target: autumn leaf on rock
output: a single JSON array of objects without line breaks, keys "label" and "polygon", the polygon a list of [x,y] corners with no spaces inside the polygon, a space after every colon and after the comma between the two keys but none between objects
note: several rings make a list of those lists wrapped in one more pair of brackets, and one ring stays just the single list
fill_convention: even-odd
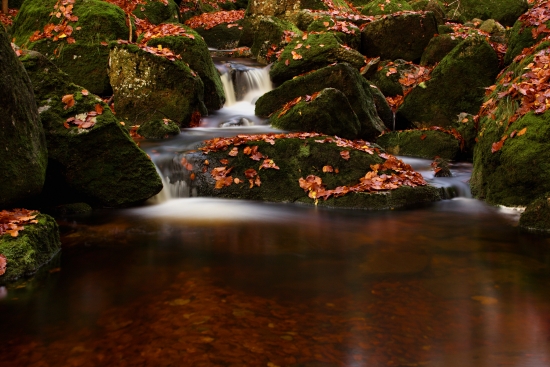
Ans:
[{"label": "autumn leaf on rock", "polygon": [[234,157],[238,155],[238,149],[239,148],[235,147],[227,154],[230,156]]},{"label": "autumn leaf on rock", "polygon": [[298,60],[303,58],[303,56],[294,51],[291,51],[292,57],[294,60]]},{"label": "autumn leaf on rock", "polygon": [[4,274],[6,270],[7,266],[7,258],[2,254],[0,254],[0,276]]},{"label": "autumn leaf on rock", "polygon": [[261,164],[259,169],[265,168],[263,169],[269,169],[269,168],[278,170],[281,168],[277,166],[272,159],[265,159],[262,164]]},{"label": "autumn leaf on rock", "polygon": [[522,129],[517,133],[517,136],[521,136],[525,134],[527,130],[527,127],[526,127]]},{"label": "autumn leaf on rock", "polygon": [[323,165],[322,171],[325,173],[334,172],[334,171],[333,167],[329,165],[325,165],[324,167]]},{"label": "autumn leaf on rock", "polygon": [[343,159],[348,160],[350,159],[350,152],[348,151],[341,151],[340,154]]},{"label": "autumn leaf on rock", "polygon": [[103,108],[101,104],[99,103],[95,105],[95,112],[99,115],[101,115],[103,112]]},{"label": "autumn leaf on rock", "polygon": [[65,95],[62,97],[62,101],[65,105],[64,109],[67,109],[73,107],[75,103],[74,96],[73,94],[68,94],[70,95]]}]

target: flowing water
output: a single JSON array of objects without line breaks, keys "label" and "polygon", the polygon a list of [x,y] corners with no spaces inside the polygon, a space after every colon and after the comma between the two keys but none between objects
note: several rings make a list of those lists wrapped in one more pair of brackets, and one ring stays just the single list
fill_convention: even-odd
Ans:
[{"label": "flowing water", "polygon": [[[550,238],[523,232],[517,229],[518,212],[489,206],[470,197],[467,182],[472,167],[466,163],[452,166],[453,178],[433,178],[428,160],[406,159],[433,184],[445,188],[450,199],[420,207],[388,211],[337,210],[301,205],[264,203],[194,197],[178,167],[179,154],[207,138],[238,133],[271,131],[262,120],[254,120],[251,104],[255,96],[240,105],[236,96],[232,105],[206,120],[203,127],[187,130],[172,140],[144,144],[166,181],[163,193],[143,207],[97,212],[93,216],[60,218],[63,252],[34,279],[0,289],[0,366],[302,366],[306,367],[365,366],[493,367],[498,366],[545,367],[550,365]],[[244,118],[254,124],[237,123]],[[220,128],[227,121],[238,121]]]}]

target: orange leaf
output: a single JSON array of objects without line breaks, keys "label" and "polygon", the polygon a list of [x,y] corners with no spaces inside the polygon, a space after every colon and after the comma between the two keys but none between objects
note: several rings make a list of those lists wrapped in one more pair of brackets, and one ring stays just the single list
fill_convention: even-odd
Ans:
[{"label": "orange leaf", "polygon": [[89,91],[85,89],[84,88],[81,92],[81,93],[83,96],[87,96],[89,95]]},{"label": "orange leaf", "polygon": [[525,134],[527,130],[527,127],[526,127],[522,129],[517,133],[517,136],[521,136]]},{"label": "orange leaf", "polygon": [[234,157],[238,155],[238,149],[239,148],[235,147],[227,154],[230,156]]},{"label": "orange leaf", "polygon": [[322,171],[325,173],[330,172],[334,172],[334,170],[332,166],[328,165],[324,166],[323,165]]},{"label": "orange leaf", "polygon": [[103,108],[101,104],[99,103],[95,105],[95,110],[98,115],[102,114],[103,112]]},{"label": "orange leaf", "polygon": [[74,95],[72,94],[68,95],[64,95],[62,98],[62,101],[65,105],[64,109],[72,108],[71,107],[75,105]]},{"label": "orange leaf", "polygon": [[350,159],[350,152],[348,151],[341,151],[340,154],[343,159],[348,160]]}]

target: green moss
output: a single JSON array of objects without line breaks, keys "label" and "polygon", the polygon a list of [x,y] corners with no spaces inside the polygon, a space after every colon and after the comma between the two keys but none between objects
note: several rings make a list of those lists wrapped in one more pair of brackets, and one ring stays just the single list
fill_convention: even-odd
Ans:
[{"label": "green moss", "polygon": [[505,26],[512,26],[517,19],[528,9],[527,1],[523,0],[462,0],[459,2],[448,2],[446,6],[448,18],[457,20],[464,22],[477,18],[484,20],[487,19],[493,19]]},{"label": "green moss", "polygon": [[462,42],[462,38],[454,36],[450,34],[442,34],[438,36],[431,39],[422,55],[420,62],[420,65],[434,65],[438,63],[450,52],[459,44]]},{"label": "green moss", "polygon": [[314,20],[309,24],[307,28],[307,32],[328,32],[332,33],[336,36],[340,43],[348,46],[354,49],[359,49],[361,44],[361,32],[359,28],[352,23],[346,23],[347,32],[342,32],[332,29],[336,26],[335,19],[327,15],[324,16],[314,16]]},{"label": "green moss", "polygon": [[525,228],[529,230],[542,231],[550,231],[550,206],[549,197],[550,195],[547,193],[536,199],[526,207],[526,210],[521,214],[519,222],[519,226]]},{"label": "green moss", "polygon": [[15,280],[21,277],[31,275],[36,272],[39,268],[50,260],[59,250],[61,245],[59,238],[58,227],[54,219],[45,214],[41,214],[36,217],[39,223],[35,224],[24,225],[24,230],[20,231],[18,237],[12,237],[9,235],[0,236],[0,254],[6,255],[7,261],[7,266],[5,274],[0,277],[0,284],[4,284]]},{"label": "green moss", "polygon": [[419,60],[425,48],[428,44],[430,40],[437,32],[437,22],[432,12],[423,14],[421,13],[408,13],[399,15],[389,16],[379,19],[367,24],[362,31],[362,41],[361,52],[369,57],[375,57],[380,56],[382,60],[388,60],[403,59],[409,61]]},{"label": "green moss", "polygon": [[412,11],[413,9],[406,0],[392,0],[388,1],[384,0],[375,0],[370,2],[361,10],[361,14],[366,15],[372,16],[379,15],[390,14],[402,11]]},{"label": "green moss", "polygon": [[358,70],[365,65],[365,57],[356,51],[342,46],[334,34],[330,33],[323,33],[321,34],[309,34],[307,39],[296,38],[286,46],[280,57],[273,65],[270,71],[270,75],[274,83],[281,83],[298,75],[324,67],[334,63],[345,62],[349,64]]},{"label": "green moss", "polygon": [[[533,46],[538,43],[541,39],[545,37],[546,33],[542,33],[535,38],[533,38],[532,34],[533,26],[527,26],[522,20],[518,20],[511,29],[508,43],[508,47],[505,56],[504,61],[506,65],[511,64],[514,58],[520,54],[524,48],[527,48]],[[550,27],[550,20],[545,23],[547,27]]]},{"label": "green moss", "polygon": [[[201,27],[195,29],[196,32],[202,36],[208,47],[223,50],[232,49],[236,48],[243,33],[242,20],[240,20],[234,23],[223,23],[209,29],[205,29]],[[229,24],[238,24],[238,26],[234,26],[228,27]]]},{"label": "green moss", "polygon": [[166,119],[160,119],[156,120],[153,120],[143,123],[137,131],[138,134],[148,139],[162,139],[179,134],[180,130],[179,126],[174,122],[170,120]]},{"label": "green moss", "polygon": [[377,113],[371,89],[373,89],[357,70],[346,64],[338,64],[332,66],[328,66],[311,73],[295,78],[284,83],[277,88],[263,95],[256,103],[255,112],[258,116],[267,117],[284,106],[288,102],[297,97],[310,95],[325,88],[334,88],[340,90],[347,98],[361,125],[360,135],[366,139],[373,139],[385,129],[384,125]]},{"label": "green moss", "polygon": [[330,135],[335,135],[349,139],[354,139],[358,137],[361,126],[356,114],[353,111],[346,96],[340,91],[333,88],[327,88],[322,90],[314,100],[310,101],[303,100],[279,117],[282,112],[280,111],[275,112],[269,120],[273,127],[285,130],[298,131],[318,132]]},{"label": "green moss", "polygon": [[0,58],[2,65],[0,72],[0,117],[0,170],[2,179],[0,181],[0,206],[9,206],[40,193],[45,179],[47,160],[47,152],[44,134],[38,114],[31,82],[26,72],[11,47],[7,34],[0,30]]},{"label": "green moss", "polygon": [[179,14],[178,5],[172,0],[168,0],[168,4],[166,4],[162,1],[158,0],[148,0],[143,4],[139,4],[134,11],[133,14],[137,17],[141,19],[147,19],[150,23],[155,24],[159,24],[165,22],[179,22]]},{"label": "green moss", "polygon": [[182,36],[171,36],[155,38],[149,41],[148,45],[152,47],[158,47],[158,45],[169,48],[173,52],[181,56],[181,61],[187,64],[189,68],[196,72],[202,81],[204,88],[203,101],[207,108],[211,110],[217,110],[223,107],[225,100],[225,95],[220,76],[213,62],[209,52],[208,47],[201,36],[190,28],[185,27],[187,33],[193,36],[194,38]]},{"label": "green moss", "polygon": [[292,32],[296,37],[301,36],[302,32],[293,24],[291,22],[274,17],[261,17],[255,28],[254,41],[251,47],[251,51],[254,56],[260,63],[267,64],[273,62],[276,60],[275,50],[283,49],[288,43],[285,36],[285,32]]},{"label": "green moss", "polygon": [[387,151],[391,154],[416,157],[429,159],[433,159],[438,156],[444,159],[454,160],[458,158],[461,152],[460,147],[460,142],[451,135],[443,132],[437,131],[407,130],[409,131],[397,131],[384,134],[377,138],[376,142]]},{"label": "green moss", "polygon": [[[277,139],[274,145],[263,142],[248,142],[246,146],[258,146],[258,151],[272,159],[281,169],[259,169],[260,162],[255,162],[243,153],[244,145],[238,146],[239,154],[231,158],[226,152],[212,152],[207,155],[200,153],[192,153],[187,159],[193,159],[199,165],[198,171],[205,167],[208,172],[198,175],[191,185],[196,185],[199,195],[281,202],[299,202],[313,204],[313,202],[299,185],[299,179],[311,175],[319,176],[329,190],[344,185],[350,186],[359,183],[359,179],[365,175],[371,165],[382,163],[383,159],[377,155],[338,146],[334,143],[320,143],[321,138],[308,138],[306,139]],[[409,189],[401,188],[390,193],[360,194],[349,194],[339,198],[332,198],[326,201],[319,200],[318,205],[368,209],[384,209],[440,199],[437,189],[418,187]],[[231,176],[245,182],[218,189],[213,188],[214,182],[209,173],[215,167],[220,166],[219,159],[229,159],[228,167],[232,167]],[[261,180],[261,186],[250,186],[243,172],[250,168],[256,169]],[[350,159],[345,161],[339,153],[345,150],[350,151]],[[323,166],[331,166],[339,172],[323,172]],[[202,165],[205,159],[211,163],[208,167]]]},{"label": "green moss", "polygon": [[458,114],[462,112],[474,114],[479,110],[484,94],[484,88],[490,86],[494,81],[499,69],[499,63],[496,53],[483,37],[473,37],[465,40],[453,49],[436,67],[432,72],[430,80],[426,81],[423,88],[418,86],[408,94],[396,114],[396,123],[400,126],[409,126],[413,125],[417,127],[436,126],[446,127],[452,125],[456,120]]}]

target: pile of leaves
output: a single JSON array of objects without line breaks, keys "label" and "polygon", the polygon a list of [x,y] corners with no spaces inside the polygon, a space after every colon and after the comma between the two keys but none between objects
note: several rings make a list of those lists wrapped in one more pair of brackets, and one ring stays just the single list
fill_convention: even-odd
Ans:
[{"label": "pile of leaves", "polygon": [[11,26],[13,24],[13,20],[17,14],[19,10],[17,9],[9,9],[7,14],[2,13],[4,12],[0,12],[0,23],[7,27]]},{"label": "pile of leaves", "polygon": [[[300,102],[302,101],[306,102],[310,102],[316,99],[320,93],[321,92],[316,92],[311,95],[299,96],[288,102],[278,111],[280,111],[277,117],[279,118],[286,114],[289,110]],[[274,113],[276,112],[273,112],[270,116]]]},{"label": "pile of leaves", "polygon": [[507,44],[503,43],[498,43],[491,40],[491,35],[488,33],[476,28],[466,26],[462,24],[457,23],[453,23],[447,22],[446,25],[452,27],[453,33],[450,34],[452,39],[457,38],[465,39],[474,36],[483,36],[495,51],[501,64],[502,65],[507,49]]},{"label": "pile of leaves", "polygon": [[[407,64],[415,66],[410,71],[402,72],[398,81],[401,85],[403,90],[403,95],[398,95],[394,97],[388,96],[386,99],[394,114],[403,102],[405,97],[417,86],[430,79],[434,67],[422,66],[416,65],[409,61]],[[397,67],[392,67],[393,61],[383,66],[379,66],[378,71],[380,71],[385,67],[389,67],[386,76],[398,73]]]},{"label": "pile of leaves", "polygon": [[[80,129],[87,129],[93,127],[97,121],[97,116],[103,114],[103,107],[101,103],[97,103],[95,106],[93,111],[91,111],[67,118],[67,119],[64,123],[64,128],[70,129],[70,124],[76,125]],[[74,106],[76,102],[75,101],[74,94],[69,94],[62,97],[62,103],[65,105],[64,108],[66,110]],[[84,96],[88,96],[89,94],[88,90],[83,89],[80,93]]]},{"label": "pile of leaves", "polygon": [[74,30],[80,30],[80,27],[73,28],[70,24],[78,21],[78,17],[72,13],[75,1],[76,0],[59,0],[54,6],[54,11],[50,15],[61,20],[59,24],[49,23],[44,26],[43,31],[36,30],[30,38],[30,42],[35,42],[41,39],[50,39],[54,41],[65,39],[70,44],[75,43],[75,39],[71,36]]},{"label": "pile of leaves", "polygon": [[[279,134],[239,135],[232,137],[216,138],[205,142],[200,149],[205,153],[221,151],[225,151],[232,147],[228,154],[231,158],[237,156],[239,152],[239,146],[252,142],[261,141],[274,145],[276,139],[285,139],[296,138],[300,139],[317,138],[316,143],[333,143],[340,147],[362,151],[372,155],[376,153],[382,158],[386,160],[383,164],[371,165],[371,169],[360,180],[358,184],[350,186],[339,186],[333,189],[328,189],[324,186],[320,177],[312,175],[299,179],[299,185],[316,203],[319,198],[326,200],[331,197],[339,197],[352,192],[373,192],[393,190],[403,186],[417,187],[427,184],[421,175],[413,170],[411,166],[392,156],[383,152],[378,148],[363,140],[350,140],[314,133],[287,133]],[[229,176],[234,167],[227,167],[228,160],[223,159],[219,162],[225,165],[211,170],[211,175],[216,181],[215,188],[218,189],[235,184],[243,183],[240,179]],[[246,145],[243,150],[244,154],[249,156],[253,160],[258,161],[263,160],[259,169],[280,169],[273,160],[258,151],[258,146]],[[261,185],[261,181],[255,169],[249,168],[244,173],[250,184],[250,188]],[[350,150],[342,150],[339,155],[346,160],[350,160]],[[338,169],[328,166],[323,166],[323,172],[333,172],[338,173]],[[209,161],[204,161],[205,166],[209,165]]]},{"label": "pile of leaves", "polygon": [[9,234],[13,237],[17,237],[20,231],[24,230],[24,225],[39,223],[35,218],[39,214],[37,211],[33,211],[25,209],[14,209],[9,211],[5,210],[0,211],[0,236],[7,234]]},{"label": "pile of leaves", "polygon": [[[479,113],[475,118],[476,122],[482,117],[486,117],[502,125],[505,123],[505,133],[500,140],[492,144],[492,153],[499,151],[507,139],[524,135],[527,129],[508,131],[511,125],[521,117],[530,112],[538,115],[546,112],[550,105],[550,71],[548,67],[550,60],[550,48],[545,48],[533,54],[534,50],[543,42],[550,41],[550,35],[545,37],[535,46],[525,49],[513,61],[520,62],[528,56],[533,55],[532,61],[522,69],[522,73],[518,76],[512,71],[502,72],[497,79],[497,84],[486,88],[486,96],[491,97],[483,103]],[[516,107],[512,114],[497,117],[497,111],[499,103],[503,99]]]},{"label": "pile of leaves", "polygon": [[[213,13],[204,13],[189,19],[184,23],[192,28],[203,28],[207,30],[224,23],[228,23],[227,26],[229,28],[237,26],[236,22],[244,18],[245,14],[245,10],[234,10],[230,11],[220,11]],[[238,27],[241,29],[243,27]]]},{"label": "pile of leaves", "polygon": [[550,20],[550,1],[540,0],[533,0],[534,6],[520,16],[518,20],[522,22],[522,27],[520,31],[521,32],[526,28],[530,27],[534,27],[531,31],[533,39],[537,39],[541,34],[546,33],[550,33],[550,29],[547,28],[545,23]]}]

